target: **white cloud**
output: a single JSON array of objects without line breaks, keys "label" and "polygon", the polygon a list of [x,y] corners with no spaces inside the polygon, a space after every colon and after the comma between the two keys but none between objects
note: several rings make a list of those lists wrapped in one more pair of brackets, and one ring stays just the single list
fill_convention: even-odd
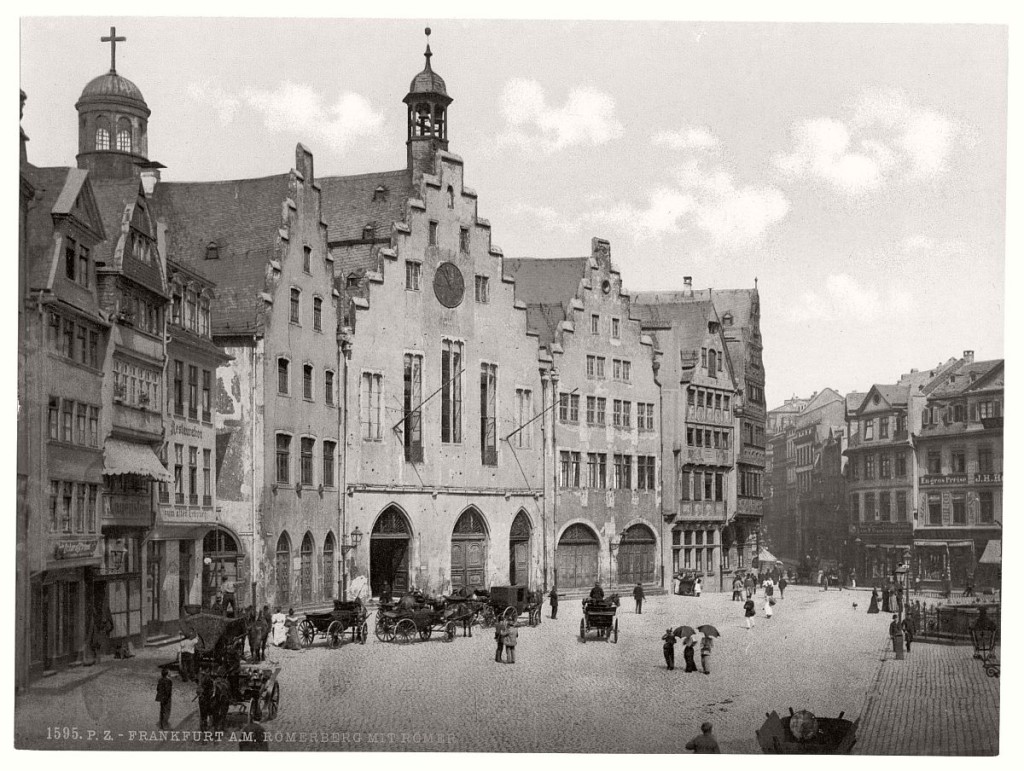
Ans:
[{"label": "white cloud", "polygon": [[792,152],[775,154],[773,161],[776,168],[784,177],[817,179],[850,196],[860,196],[894,182],[911,179],[936,179],[948,171],[950,160],[958,150],[972,146],[977,142],[976,132],[968,125],[938,112],[911,105],[902,92],[895,90],[877,90],[862,94],[847,122],[827,117],[799,121],[792,129],[794,144]]},{"label": "white cloud", "polygon": [[860,323],[869,323],[885,318],[891,318],[909,315],[914,302],[908,292],[889,286],[883,291],[862,284],[847,274],[833,274],[828,277],[823,292],[805,292],[800,299],[789,311],[789,319],[793,322],[822,321],[854,321]]},{"label": "white cloud", "polygon": [[663,145],[678,150],[713,150],[717,148],[719,143],[717,138],[707,129],[702,127],[691,127],[676,131],[666,131],[660,132],[652,137],[652,143],[656,145]]},{"label": "white cloud", "polygon": [[615,103],[611,96],[588,87],[574,88],[569,94],[566,102],[562,107],[549,106],[543,87],[535,80],[514,79],[507,82],[501,97],[501,109],[508,125],[508,130],[499,137],[500,142],[525,147],[533,147],[552,152],[578,145],[598,146],[622,135],[624,129],[615,116]]},{"label": "white cloud", "polygon": [[547,230],[563,232],[569,234],[577,234],[580,228],[580,221],[564,216],[551,207],[545,206],[538,206],[522,203],[517,203],[509,207],[508,211],[510,215],[523,217],[534,221]]},{"label": "white cloud", "polygon": [[676,185],[656,188],[648,194],[646,203],[640,206],[624,203],[594,213],[588,219],[610,223],[628,232],[638,241],[681,232],[691,227],[703,232],[717,250],[734,250],[753,246],[760,242],[770,227],[784,218],[789,210],[789,202],[780,191],[772,187],[739,186],[730,174],[721,170],[709,172],[696,160],[691,160],[676,171]]},{"label": "white cloud", "polygon": [[213,106],[222,124],[227,125],[235,119],[243,106],[261,114],[265,128],[272,132],[289,131],[298,134],[303,141],[323,143],[336,152],[342,152],[349,148],[355,139],[376,133],[384,123],[384,113],[374,109],[368,100],[358,94],[347,92],[340,95],[332,104],[328,104],[323,95],[307,85],[284,81],[274,90],[244,89],[238,98],[209,83],[191,84],[188,89],[191,96],[199,102]]}]

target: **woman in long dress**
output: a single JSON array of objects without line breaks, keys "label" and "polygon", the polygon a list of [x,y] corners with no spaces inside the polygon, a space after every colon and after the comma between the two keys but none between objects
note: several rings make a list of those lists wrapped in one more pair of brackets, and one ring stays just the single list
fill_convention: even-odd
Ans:
[{"label": "woman in long dress", "polygon": [[879,614],[879,597],[877,588],[873,588],[867,613],[872,614]]},{"label": "woman in long dress", "polygon": [[285,626],[287,631],[287,639],[284,648],[290,650],[296,650],[300,649],[299,634],[299,620],[294,614],[294,609],[289,609],[288,617],[285,622]]}]

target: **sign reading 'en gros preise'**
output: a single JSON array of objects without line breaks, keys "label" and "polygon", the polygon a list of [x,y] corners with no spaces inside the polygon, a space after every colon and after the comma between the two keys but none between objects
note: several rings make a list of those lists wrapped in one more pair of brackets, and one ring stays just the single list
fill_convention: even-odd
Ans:
[{"label": "sign reading 'en gros preise'", "polygon": [[950,485],[967,485],[968,478],[966,474],[949,474],[945,475],[925,475],[919,478],[921,487],[929,486]]}]

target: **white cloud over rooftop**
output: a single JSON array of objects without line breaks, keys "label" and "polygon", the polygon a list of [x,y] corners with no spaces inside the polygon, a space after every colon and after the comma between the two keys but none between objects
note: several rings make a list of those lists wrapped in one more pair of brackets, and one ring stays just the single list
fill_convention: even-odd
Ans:
[{"label": "white cloud over rooftop", "polygon": [[559,106],[549,104],[544,87],[535,80],[516,78],[507,82],[500,98],[500,108],[508,129],[498,138],[502,143],[554,152],[575,146],[595,146],[604,144],[623,135],[623,127],[615,116],[615,100],[608,94],[586,86],[578,86],[571,89],[564,104]]}]

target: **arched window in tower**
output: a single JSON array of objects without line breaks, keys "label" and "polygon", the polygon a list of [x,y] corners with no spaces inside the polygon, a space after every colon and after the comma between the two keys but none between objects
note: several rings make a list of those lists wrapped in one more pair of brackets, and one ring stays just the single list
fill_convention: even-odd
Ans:
[{"label": "arched window in tower", "polygon": [[122,118],[118,122],[116,140],[117,146],[117,150],[123,152],[132,152],[132,146],[131,129],[130,122],[126,119]]},{"label": "arched window in tower", "polygon": [[97,118],[95,140],[95,150],[109,150],[111,138],[109,121],[103,117]]},{"label": "arched window in tower", "polygon": [[434,127],[436,136],[441,139],[446,139],[446,132],[445,107],[442,105],[436,105],[434,113]]},{"label": "arched window in tower", "polygon": [[433,132],[431,109],[430,105],[425,103],[416,104],[416,119],[414,135],[419,137],[426,136],[431,136]]}]

